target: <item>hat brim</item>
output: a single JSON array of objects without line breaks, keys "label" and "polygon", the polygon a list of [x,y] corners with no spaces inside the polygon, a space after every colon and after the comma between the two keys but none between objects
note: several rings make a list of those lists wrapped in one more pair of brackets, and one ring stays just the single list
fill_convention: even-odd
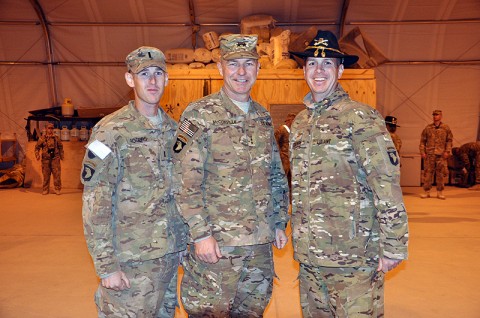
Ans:
[{"label": "hat brim", "polygon": [[402,127],[398,125],[387,121],[384,122],[387,124],[392,125],[398,127]]},{"label": "hat brim", "polygon": [[131,69],[129,70],[135,74],[136,74],[149,67],[158,67],[163,70],[162,71],[166,72],[167,71],[166,64],[158,61],[148,61],[138,65],[135,69]]},{"label": "hat brim", "polygon": [[259,59],[259,55],[256,53],[252,52],[248,52],[244,51],[246,52],[232,52],[228,53],[221,57],[225,60],[242,59],[254,59],[258,60]]},{"label": "hat brim", "polygon": [[[338,58],[343,59],[343,63],[345,66],[349,66],[354,64],[358,61],[359,57],[354,55],[341,54],[336,52],[332,52],[330,50],[327,55],[324,58]],[[289,53],[305,60],[309,57],[318,58],[322,58],[324,57],[318,56],[314,56],[314,51],[313,51],[307,50],[309,51],[301,52],[295,52],[289,51]]]}]

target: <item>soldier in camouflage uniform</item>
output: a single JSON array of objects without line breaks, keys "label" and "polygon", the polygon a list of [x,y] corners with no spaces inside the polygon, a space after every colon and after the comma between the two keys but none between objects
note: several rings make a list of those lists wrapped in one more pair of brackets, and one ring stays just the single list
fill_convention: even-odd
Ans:
[{"label": "soldier in camouflage uniform", "polygon": [[385,123],[388,131],[397,151],[398,156],[400,156],[400,151],[402,146],[402,142],[400,138],[396,133],[396,131],[397,127],[401,127],[397,125],[397,118],[393,116],[386,116],[385,119]]},{"label": "soldier in camouflage uniform", "polygon": [[160,50],[150,47],[141,47],[127,55],[126,63],[128,70],[125,74],[126,83],[134,90],[135,99],[119,110],[103,118],[94,128],[87,146],[81,178],[84,185],[83,208],[84,232],[97,274],[102,281],[94,295],[99,317],[174,317],[177,300],[177,269],[180,261],[179,252],[186,249],[187,235],[187,226],[179,214],[174,201],[174,192],[178,190],[179,176],[174,173],[172,150],[177,124],[158,105],[168,80],[164,55]]},{"label": "soldier in camouflage uniform", "polygon": [[[480,190],[480,141],[477,141],[464,144],[458,148],[456,148],[457,150],[454,154],[459,160],[460,165],[465,175],[467,180],[469,174],[473,169],[475,177],[475,185],[469,189],[472,190]],[[468,180],[466,183],[468,184]]]},{"label": "soldier in camouflage uniform", "polygon": [[272,293],[274,271],[271,242],[281,249],[286,244],[287,238],[284,231],[288,218],[288,188],[275,139],[270,115],[261,105],[250,99],[250,92],[259,71],[258,55],[256,51],[257,36],[235,35],[220,37],[221,60],[217,65],[225,83],[221,90],[190,104],[183,113],[177,133],[177,140],[173,149],[182,171],[183,189],[177,200],[180,212],[188,222],[192,241],[189,247],[189,252],[183,263],[185,272],[182,284],[181,296],[184,307],[190,317],[261,317]]},{"label": "soldier in camouflage uniform", "polygon": [[448,174],[445,170],[447,166],[447,158],[450,156],[452,147],[453,135],[448,125],[445,124],[441,121],[442,117],[442,110],[434,110],[432,114],[433,118],[433,123],[426,126],[422,132],[419,146],[420,154],[424,161],[424,173],[423,188],[425,192],[421,194],[421,198],[429,198],[433,180],[434,173],[437,191],[437,198],[444,200],[447,197],[443,194],[444,186],[444,180]]},{"label": "soldier in camouflage uniform", "polygon": [[[283,168],[285,173],[287,177],[289,188],[289,193],[291,193],[291,176],[289,154],[289,144],[290,128],[292,123],[295,118],[296,114],[294,113],[289,113],[285,120],[285,124],[281,126],[275,130],[275,138],[277,142],[279,149]],[[290,202],[291,200],[291,194],[290,196]]]},{"label": "soldier in camouflage uniform", "polygon": [[41,159],[43,179],[42,194],[45,195],[49,193],[50,181],[50,175],[53,174],[54,189],[56,194],[60,196],[61,186],[61,164],[60,160],[64,160],[64,155],[63,144],[58,136],[54,135],[53,130],[54,126],[52,123],[48,123],[46,129],[46,133],[40,137],[35,146],[35,155],[37,160]]},{"label": "soldier in camouflage uniform", "polygon": [[356,63],[358,57],[341,53],[335,34],[328,31],[319,31],[303,52],[290,52],[305,60],[304,75],[311,92],[304,97],[305,109],[297,115],[291,129],[290,143],[292,178],[292,218],[294,257],[300,264],[300,299],[304,317],[384,317],[383,281],[385,273],[394,268],[407,257],[408,230],[407,216],[399,183],[399,158],[380,114],[367,105],[351,100],[338,82],[346,66]]}]

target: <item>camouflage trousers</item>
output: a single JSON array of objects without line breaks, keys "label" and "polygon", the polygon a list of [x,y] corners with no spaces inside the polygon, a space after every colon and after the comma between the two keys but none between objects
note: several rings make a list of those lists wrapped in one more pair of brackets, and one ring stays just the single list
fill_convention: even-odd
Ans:
[{"label": "camouflage trousers", "polygon": [[449,178],[445,176],[448,175],[448,169],[446,166],[446,160],[440,155],[427,155],[424,161],[424,172],[423,189],[428,192],[432,187],[433,180],[433,176],[435,173],[435,179],[437,191],[444,191],[444,180]]},{"label": "camouflage trousers", "polygon": [[99,318],[111,317],[146,318],[173,318],[175,314],[175,309],[178,304],[177,299],[177,283],[179,259],[179,253],[172,253],[158,259],[128,264],[122,264],[121,268],[125,273],[131,284],[131,288],[121,291],[117,291],[105,288],[99,285],[95,295],[95,302],[97,306]]},{"label": "camouflage trousers", "polygon": [[384,276],[383,272],[377,272],[375,268],[343,268],[321,267],[310,266],[305,264],[300,264],[300,271],[299,275],[300,287],[300,301],[304,318],[338,318],[353,317],[357,318],[362,317],[384,317]]},{"label": "camouflage trousers", "polygon": [[272,293],[274,273],[272,250],[271,244],[234,247],[221,247],[222,258],[216,264],[208,264],[201,261],[196,258],[194,249],[192,245],[188,256],[184,258],[184,275],[181,286],[181,297],[184,307],[190,318],[201,317],[237,317],[241,318],[252,317],[262,317]]},{"label": "camouflage trousers", "polygon": [[50,177],[53,173],[53,179],[55,190],[61,190],[61,167],[60,158],[54,158],[52,159],[42,159],[42,163],[43,185],[43,191],[49,191],[50,181]]}]

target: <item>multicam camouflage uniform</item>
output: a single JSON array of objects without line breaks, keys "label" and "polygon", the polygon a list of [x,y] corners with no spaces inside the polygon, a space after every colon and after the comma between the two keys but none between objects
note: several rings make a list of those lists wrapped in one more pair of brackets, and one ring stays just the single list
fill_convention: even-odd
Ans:
[{"label": "multicam camouflage uniform", "polygon": [[51,134],[52,135],[46,134],[41,136],[37,142],[35,148],[35,155],[38,159],[41,154],[42,169],[43,179],[43,193],[49,193],[50,175],[53,174],[54,187],[57,193],[61,190],[61,164],[60,160],[64,160],[64,154],[63,145],[59,137],[55,135]]},{"label": "multicam camouflage uniform", "polygon": [[[320,102],[314,103],[310,92],[304,99],[307,109],[298,114],[292,126],[290,141],[293,201],[292,206],[292,218],[294,257],[300,264],[300,285],[302,310],[305,317],[332,317],[333,311],[340,317],[378,317],[383,315],[383,274],[375,271],[380,257],[402,260],[407,258],[408,229],[406,212],[399,183],[399,159],[382,119],[374,109],[351,100],[340,84],[332,94]],[[353,298],[355,305],[349,303]]]},{"label": "multicam camouflage uniform", "polygon": [[467,143],[459,147],[457,156],[458,156],[462,165],[462,169],[464,166],[468,172],[474,168],[475,172],[475,183],[480,185],[480,141],[475,142]]},{"label": "multicam camouflage uniform", "polygon": [[182,115],[174,150],[177,154],[183,175],[183,189],[177,200],[180,212],[188,222],[192,240],[196,242],[212,235],[218,243],[223,257],[215,264],[204,263],[196,258],[193,244],[184,263],[185,274],[182,284],[182,300],[189,317],[261,317],[270,298],[274,276],[271,245],[275,238],[275,229],[284,229],[288,218],[288,189],[275,139],[270,114],[260,105],[252,100],[248,114],[243,113],[227,96],[223,90],[190,104]]},{"label": "multicam camouflage uniform", "polygon": [[453,135],[448,125],[442,123],[437,127],[433,123],[426,126],[421,135],[419,149],[421,155],[426,155],[424,162],[424,172],[423,189],[428,192],[432,187],[434,172],[435,174],[435,179],[437,191],[443,191],[444,188],[445,170],[447,166],[447,162],[443,155],[446,152],[451,154],[452,147]]},{"label": "multicam camouflage uniform", "polygon": [[138,112],[132,100],[130,104],[103,119],[94,127],[83,162],[81,179],[84,186],[83,205],[84,232],[98,277],[103,278],[122,269],[130,280],[131,288],[119,292],[99,286],[95,298],[100,315],[120,317],[174,317],[176,298],[177,270],[179,259],[178,252],[186,248],[186,225],[177,210],[173,195],[179,181],[174,173],[172,158],[172,144],[177,124],[159,108],[162,121],[158,128]]},{"label": "multicam camouflage uniform", "polygon": [[391,138],[397,151],[397,154],[400,155],[400,151],[402,146],[402,142],[400,138],[397,134],[393,132],[389,132]]},{"label": "multicam camouflage uniform", "polygon": [[289,150],[289,142],[290,128],[286,125],[281,125],[275,132],[275,138],[279,147],[279,150],[283,168],[287,178],[290,190],[291,192],[291,173],[290,169]]}]

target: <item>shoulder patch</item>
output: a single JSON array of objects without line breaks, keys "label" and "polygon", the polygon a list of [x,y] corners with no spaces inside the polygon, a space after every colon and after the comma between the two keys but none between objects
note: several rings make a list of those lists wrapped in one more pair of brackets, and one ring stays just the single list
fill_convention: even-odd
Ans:
[{"label": "shoulder patch", "polygon": [[112,152],[110,148],[103,143],[97,140],[94,141],[87,146],[88,150],[92,152],[98,157],[103,160],[107,156]]},{"label": "shoulder patch", "polygon": [[387,150],[387,153],[390,161],[392,165],[397,166],[399,164],[399,160],[397,152],[395,148],[391,147],[390,146]]},{"label": "shoulder patch", "polygon": [[188,138],[185,136],[181,134],[179,134],[178,133],[177,138],[173,146],[173,151],[176,153],[180,153],[184,148],[188,142]]},{"label": "shoulder patch", "polygon": [[92,181],[91,180],[95,173],[95,171],[94,167],[93,167],[88,164],[86,162],[83,166],[82,172],[81,175],[83,181],[86,182]]},{"label": "shoulder patch", "polygon": [[185,133],[190,137],[193,137],[196,132],[197,132],[199,128],[187,119],[184,119],[180,125],[179,128],[179,130]]}]

